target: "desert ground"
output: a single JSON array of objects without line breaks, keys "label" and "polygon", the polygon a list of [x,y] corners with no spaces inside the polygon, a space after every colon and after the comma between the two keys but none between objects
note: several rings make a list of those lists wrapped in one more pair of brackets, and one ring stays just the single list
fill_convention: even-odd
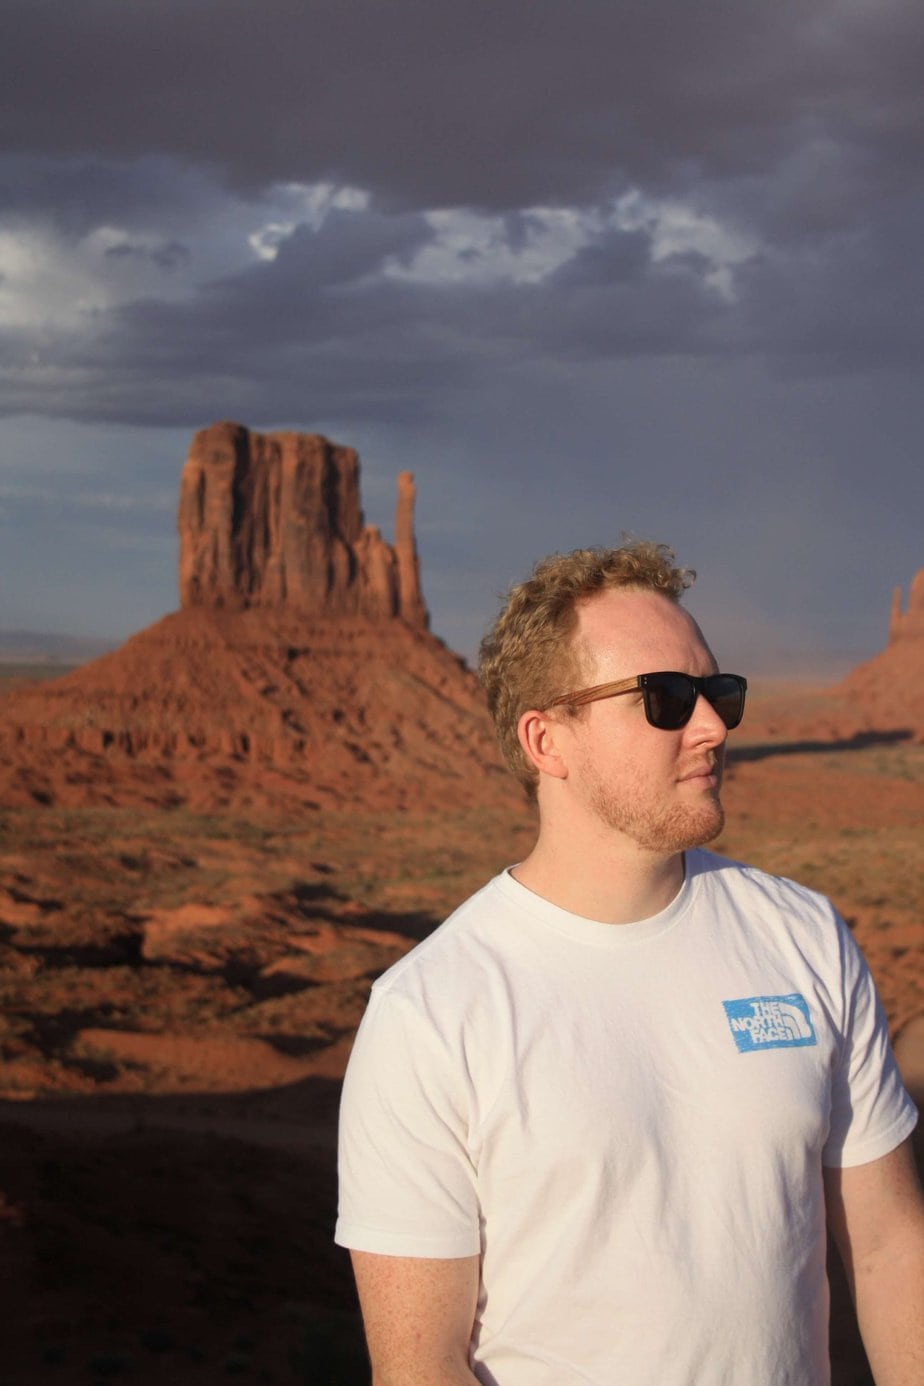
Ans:
[{"label": "desert ground", "polygon": [[[3,1066],[0,1099],[0,1255],[5,1273],[4,1386],[254,1382],[291,1386],[354,1386],[369,1381],[347,1256],[330,1242],[335,1206],[335,1136],[338,1084],[372,979],[492,873],[523,855],[532,837],[532,813],[523,808],[408,804],[403,808],[226,809],[209,813],[178,807],[63,804],[36,800],[0,812],[0,930]],[[924,898],[924,746],[899,732],[838,732],[823,691],[756,687],[747,721],[733,737],[725,794],[729,822],[717,849],[827,892],[848,920],[875,974],[909,1085],[924,1097],[921,1059],[924,994],[920,961]],[[870,1383],[841,1276],[834,1265],[832,1347],[835,1386]],[[44,671],[6,669],[5,687]]]}]

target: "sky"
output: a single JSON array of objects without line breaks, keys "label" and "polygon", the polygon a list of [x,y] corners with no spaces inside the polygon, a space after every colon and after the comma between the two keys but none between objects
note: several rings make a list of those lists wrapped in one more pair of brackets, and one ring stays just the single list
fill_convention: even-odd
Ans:
[{"label": "sky", "polygon": [[414,471],[423,584],[436,634],[469,658],[506,589],[546,553],[638,535],[665,542],[700,576],[687,600],[724,667],[748,674],[835,676],[884,646],[892,591],[923,566],[924,104],[921,99],[924,5],[912,0],[274,0],[0,0],[0,626],[119,640],[177,606],[177,484],[192,432],[218,419],[322,433],[360,451],[365,518],[392,535],[396,472]]}]

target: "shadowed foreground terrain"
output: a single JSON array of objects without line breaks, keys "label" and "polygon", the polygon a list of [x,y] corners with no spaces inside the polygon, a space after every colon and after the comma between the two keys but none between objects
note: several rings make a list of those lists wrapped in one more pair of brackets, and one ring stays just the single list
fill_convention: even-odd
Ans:
[{"label": "shadowed foreground terrain", "polygon": [[[22,804],[3,813],[0,849],[0,941],[3,1063],[0,1111],[0,1248],[6,1316],[1,1379],[7,1386],[249,1382],[351,1386],[368,1381],[347,1257],[330,1243],[335,1203],[334,1141],[338,1083],[371,980],[495,870],[521,856],[530,841],[530,814],[502,809],[358,810],[207,815],[180,808]],[[924,1013],[919,949],[924,883],[924,747],[895,734],[808,735],[762,721],[758,698],[752,723],[736,734],[726,793],[730,824],[718,848],[826,891],[849,919],[876,975],[895,1035]],[[869,1383],[841,1281],[834,1281],[835,1386]]]}]

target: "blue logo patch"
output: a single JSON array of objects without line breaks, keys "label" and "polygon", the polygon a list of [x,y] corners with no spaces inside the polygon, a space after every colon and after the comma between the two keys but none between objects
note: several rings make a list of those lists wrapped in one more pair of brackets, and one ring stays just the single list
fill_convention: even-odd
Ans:
[{"label": "blue logo patch", "polygon": [[744,1053],[771,1048],[812,1046],[818,1044],[807,1003],[801,994],[794,993],[780,996],[760,996],[722,1001],[734,1042],[739,1052]]}]

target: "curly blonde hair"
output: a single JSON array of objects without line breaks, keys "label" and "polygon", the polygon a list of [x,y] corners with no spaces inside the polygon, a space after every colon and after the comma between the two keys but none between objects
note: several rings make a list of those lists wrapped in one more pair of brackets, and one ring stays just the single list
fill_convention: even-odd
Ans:
[{"label": "curly blonde hair", "polygon": [[[571,639],[577,620],[577,603],[607,589],[655,591],[677,601],[695,579],[695,571],[675,566],[671,548],[651,541],[629,540],[620,547],[578,549],[564,555],[556,554],[537,562],[529,578],[510,589],[504,606],[480,645],[479,676],[486,693],[498,740],[507,765],[533,799],[539,775],[524,754],[516,732],[521,713],[531,708],[542,709],[565,690],[579,686],[581,676],[580,659]],[[582,716],[582,710],[572,710],[571,715]]]}]

